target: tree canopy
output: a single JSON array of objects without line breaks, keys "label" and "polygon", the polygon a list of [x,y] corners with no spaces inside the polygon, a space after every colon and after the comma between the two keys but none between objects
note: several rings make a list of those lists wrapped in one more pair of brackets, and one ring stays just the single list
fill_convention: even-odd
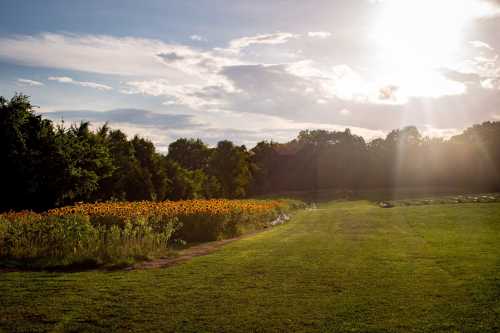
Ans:
[{"label": "tree canopy", "polygon": [[56,126],[36,113],[27,96],[19,94],[8,100],[0,96],[0,152],[2,159],[0,210],[23,209],[41,210],[82,201],[135,200],[156,200],[200,198],[236,198],[290,191],[333,189],[349,190],[422,186],[458,187],[471,190],[500,191],[500,122],[488,122],[468,128],[461,134],[447,140],[423,137],[415,126],[390,131],[386,137],[367,142],[347,129],[343,131],[309,130],[301,131],[295,139],[285,143],[261,141],[251,150],[223,139],[213,148],[198,139],[181,138],[170,144],[167,156],[158,153],[150,140],[136,136],[130,139],[120,129],[110,129],[107,124],[93,131],[86,121],[69,127]]}]

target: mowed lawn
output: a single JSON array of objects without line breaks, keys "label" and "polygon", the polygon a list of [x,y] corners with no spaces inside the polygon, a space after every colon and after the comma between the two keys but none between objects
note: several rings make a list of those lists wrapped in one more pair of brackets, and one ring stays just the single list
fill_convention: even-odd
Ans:
[{"label": "mowed lawn", "polygon": [[500,204],[469,204],[418,206],[381,209],[368,201],[321,204],[318,210],[298,212],[290,223],[228,245],[214,253],[171,268],[135,271],[63,273],[0,273],[0,331],[10,332],[55,331],[111,331],[214,332],[275,331],[448,332],[500,332]]}]

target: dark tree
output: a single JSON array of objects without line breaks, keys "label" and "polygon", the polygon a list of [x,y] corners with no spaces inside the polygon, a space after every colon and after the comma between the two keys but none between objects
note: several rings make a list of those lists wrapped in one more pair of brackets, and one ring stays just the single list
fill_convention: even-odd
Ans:
[{"label": "dark tree", "polygon": [[221,186],[221,193],[223,197],[232,198],[240,198],[246,196],[251,180],[251,170],[249,162],[250,158],[245,146],[235,146],[231,141],[220,141],[217,145],[210,160],[209,170],[211,174],[217,178]]},{"label": "dark tree", "polygon": [[206,171],[208,166],[209,160],[211,153],[210,149],[199,139],[190,139],[182,138],[177,140],[169,145],[168,156],[171,160],[176,161],[182,167],[189,170],[202,170]]},{"label": "dark tree", "polygon": [[463,191],[500,191],[500,122],[488,122],[466,129],[463,133],[448,140],[423,137],[415,126],[392,131],[384,138],[375,139],[367,143],[362,137],[352,134],[350,130],[341,131],[309,130],[300,132],[297,138],[287,143],[260,142],[250,151],[229,141],[220,141],[215,148],[210,148],[199,139],[180,139],[170,144],[168,156],[159,155],[151,141],[136,136],[129,140],[121,130],[111,130],[106,124],[94,132],[87,123],[69,127],[58,126],[36,114],[27,96],[18,94],[9,101],[0,96],[0,154],[2,158],[2,171],[0,175],[0,211],[26,209],[42,210],[79,201],[192,199],[197,198],[241,198],[253,194],[261,195],[293,191],[308,191],[319,192],[324,189],[346,191],[383,188],[394,191],[404,187],[422,187],[459,188]]}]

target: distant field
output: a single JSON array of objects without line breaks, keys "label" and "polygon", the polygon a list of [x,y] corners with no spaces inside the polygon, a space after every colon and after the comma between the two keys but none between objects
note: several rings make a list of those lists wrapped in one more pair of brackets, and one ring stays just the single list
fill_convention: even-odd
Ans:
[{"label": "distant field", "polygon": [[462,203],[408,206],[383,209],[367,201],[326,203],[313,210],[301,211],[288,223],[252,237],[232,243],[213,253],[170,268],[135,271],[64,273],[0,273],[0,331],[11,332],[52,331],[97,331],[190,332],[293,331],[496,332],[500,331],[500,203]]}]

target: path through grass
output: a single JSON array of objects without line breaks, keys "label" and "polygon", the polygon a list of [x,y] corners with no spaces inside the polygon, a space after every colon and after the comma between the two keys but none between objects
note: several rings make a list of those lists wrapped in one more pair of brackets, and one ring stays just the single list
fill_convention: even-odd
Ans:
[{"label": "path through grass", "polygon": [[491,332],[500,330],[500,203],[397,207],[392,209],[382,209],[368,202],[326,203],[315,211],[302,211],[288,224],[258,235],[232,243],[214,253],[171,268],[134,271],[63,273],[0,273],[0,331],[108,331],[113,330],[152,332],[157,331],[197,332],[208,331],[352,331],[451,332],[458,331]]}]

